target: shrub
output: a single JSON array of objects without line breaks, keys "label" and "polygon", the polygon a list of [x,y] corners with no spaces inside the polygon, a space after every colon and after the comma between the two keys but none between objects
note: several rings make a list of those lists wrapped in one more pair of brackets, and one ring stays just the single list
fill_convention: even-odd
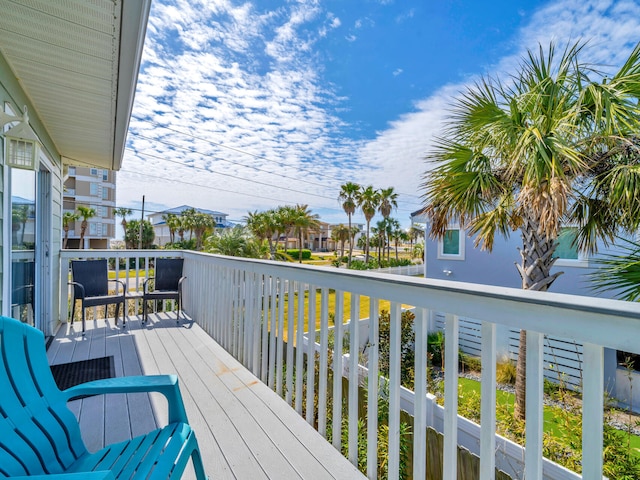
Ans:
[{"label": "shrub", "polygon": [[[285,251],[288,255],[295,259],[298,259],[300,250],[298,249],[289,249]],[[311,251],[307,249],[302,249],[302,259],[305,260],[310,260],[311,258]]]},{"label": "shrub", "polygon": [[497,382],[505,384],[509,384],[514,385],[516,380],[516,365],[508,359],[497,363],[496,372],[496,376]]}]

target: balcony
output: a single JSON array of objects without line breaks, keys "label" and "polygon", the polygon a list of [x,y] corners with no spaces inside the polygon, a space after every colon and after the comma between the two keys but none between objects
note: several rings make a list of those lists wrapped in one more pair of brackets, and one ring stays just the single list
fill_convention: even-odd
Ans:
[{"label": "balcony", "polygon": [[[542,458],[544,335],[572,339],[583,346],[582,363],[583,478],[602,478],[604,371],[604,348],[640,353],[640,309],[637,304],[469,284],[217,256],[185,251],[62,251],[62,284],[66,284],[69,259],[104,257],[111,259],[118,273],[127,274],[129,290],[139,289],[149,271],[149,260],[161,256],[183,256],[186,276],[184,308],[191,320],[177,326],[159,312],[149,327],[140,327],[133,300],[127,330],[115,327],[112,320],[95,320],[87,338],[63,328],[50,352],[53,363],[104,355],[108,349],[122,353],[118,374],[179,373],[191,420],[200,439],[209,474],[220,471],[243,479],[253,475],[283,478],[355,478],[359,456],[369,478],[377,478],[376,446],[378,441],[377,406],[380,397],[389,403],[388,478],[399,478],[401,463],[401,410],[413,409],[413,442],[411,464],[412,478],[427,478],[427,425],[444,433],[443,479],[456,479],[459,443],[479,455],[479,479],[495,479],[495,468],[509,464],[513,478],[582,478]],[[445,369],[444,408],[438,407],[428,393],[424,375],[416,375],[415,394],[401,388],[400,318],[404,308],[412,308],[415,315],[415,372],[426,372],[426,338],[434,313],[445,317],[445,364],[457,365],[460,323],[466,317],[481,321],[482,373],[481,425],[470,435],[467,421],[457,414],[458,370]],[[527,329],[527,404],[526,451],[496,435],[496,340],[500,329]],[[136,398],[107,407],[98,400],[88,398],[99,406],[74,405],[93,444],[108,440],[101,426],[132,411],[132,431],[163,408],[152,402],[138,408]],[[388,381],[378,381],[378,344],[367,339],[378,338],[378,310],[383,304],[390,313],[390,372]],[[364,318],[360,306],[369,303],[369,319],[329,326],[330,318]],[[367,348],[367,369],[358,364],[359,355],[345,354]],[[342,435],[331,436],[331,425],[343,425]],[[283,468],[295,473],[294,477],[269,473]],[[61,318],[66,318],[67,297],[63,295]],[[369,414],[363,419],[361,403],[366,400]],[[96,423],[95,411],[107,416]],[[306,324],[317,326],[312,337]],[[299,303],[305,296],[319,301]],[[344,451],[350,464],[337,451]],[[330,372],[343,372],[343,378]]]}]

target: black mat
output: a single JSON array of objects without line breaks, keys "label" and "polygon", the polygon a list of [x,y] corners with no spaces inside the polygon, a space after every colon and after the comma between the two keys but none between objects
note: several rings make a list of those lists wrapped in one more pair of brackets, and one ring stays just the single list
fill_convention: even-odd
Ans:
[{"label": "black mat", "polygon": [[108,356],[87,360],[55,365],[51,365],[51,370],[57,385],[60,390],[64,390],[71,387],[85,382],[115,377],[114,361],[113,356]]}]

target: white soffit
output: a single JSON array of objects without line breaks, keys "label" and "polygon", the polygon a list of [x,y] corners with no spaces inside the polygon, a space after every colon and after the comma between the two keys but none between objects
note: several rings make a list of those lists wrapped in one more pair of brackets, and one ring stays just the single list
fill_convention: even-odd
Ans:
[{"label": "white soffit", "polygon": [[0,50],[26,93],[61,155],[78,164],[86,164],[115,170],[120,169],[150,5],[150,0],[0,0]]}]

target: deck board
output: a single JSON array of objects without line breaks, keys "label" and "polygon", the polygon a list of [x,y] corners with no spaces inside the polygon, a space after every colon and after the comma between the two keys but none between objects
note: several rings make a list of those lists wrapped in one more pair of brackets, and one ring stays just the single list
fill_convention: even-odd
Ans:
[{"label": "deck board", "polygon": [[[116,375],[175,373],[179,375],[181,389],[190,423],[196,432],[208,476],[218,479],[342,479],[365,478],[356,469],[279,397],[247,370],[204,332],[195,322],[183,321],[178,325],[169,313],[150,315],[150,321],[144,326],[137,317],[129,317],[125,329],[115,325],[113,319],[87,322],[87,334],[82,338],[78,324],[74,330],[63,325],[48,351],[49,362],[55,364],[110,355],[114,355]],[[167,407],[164,397],[157,394],[129,394],[91,397],[70,402],[70,409],[79,417],[84,440],[92,451],[106,444],[139,435],[166,423]],[[191,472],[184,478],[193,478]]]}]

